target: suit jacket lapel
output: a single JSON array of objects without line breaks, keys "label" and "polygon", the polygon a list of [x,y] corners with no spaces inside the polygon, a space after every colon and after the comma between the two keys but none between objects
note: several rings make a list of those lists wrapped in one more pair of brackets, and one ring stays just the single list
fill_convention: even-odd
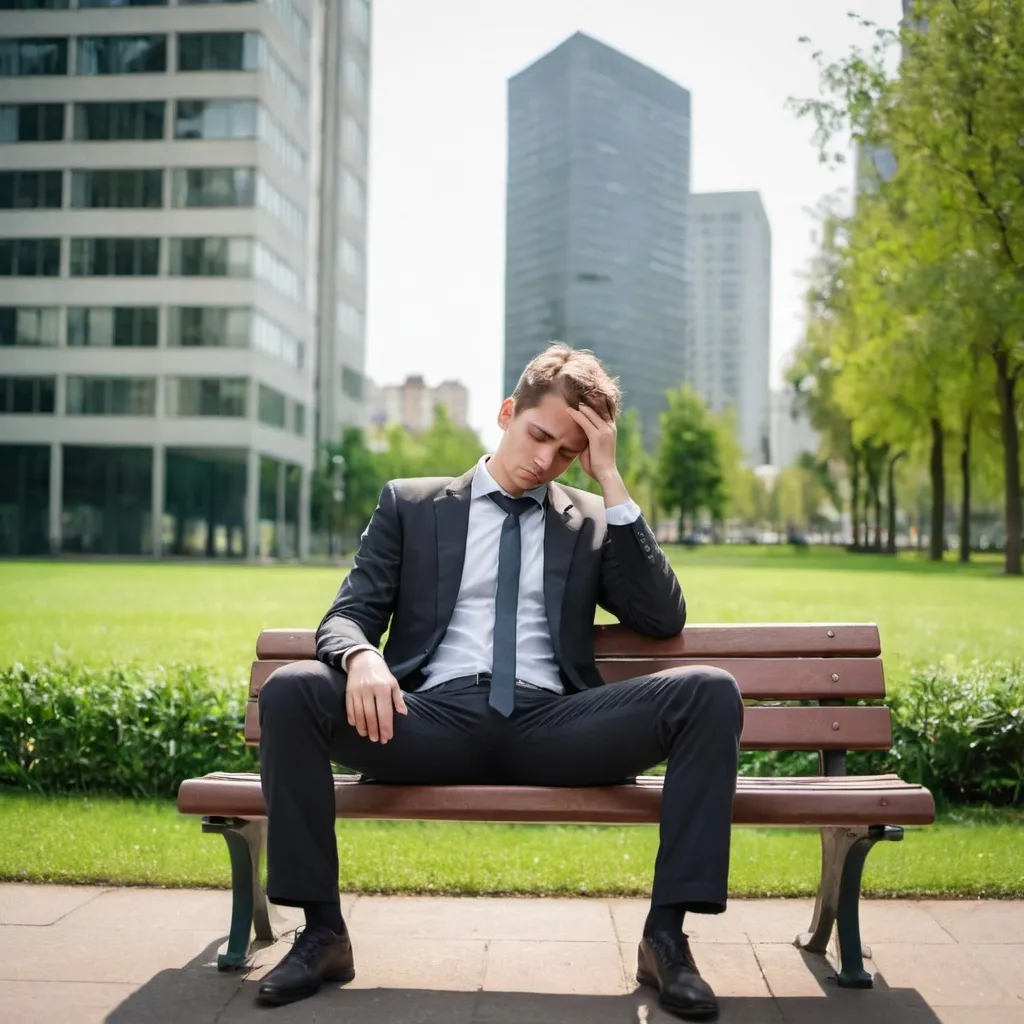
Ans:
[{"label": "suit jacket lapel", "polygon": [[434,500],[437,545],[436,642],[438,642],[451,619],[457,599],[465,560],[472,481],[476,471],[474,467],[462,477],[452,481]]},{"label": "suit jacket lapel", "polygon": [[567,580],[576,542],[583,519],[565,491],[555,482],[549,486],[544,537],[544,583],[545,605],[551,638],[556,656],[561,656],[560,641],[562,607]]}]

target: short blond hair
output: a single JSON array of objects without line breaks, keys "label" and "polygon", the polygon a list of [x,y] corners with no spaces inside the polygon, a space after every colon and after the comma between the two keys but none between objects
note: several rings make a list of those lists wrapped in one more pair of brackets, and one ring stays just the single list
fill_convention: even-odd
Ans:
[{"label": "short blond hair", "polygon": [[620,410],[621,392],[617,378],[613,378],[590,350],[577,350],[563,343],[554,343],[531,361],[523,371],[512,394],[517,412],[537,406],[546,394],[560,394],[571,408],[578,408],[583,402],[607,419],[615,420]]}]

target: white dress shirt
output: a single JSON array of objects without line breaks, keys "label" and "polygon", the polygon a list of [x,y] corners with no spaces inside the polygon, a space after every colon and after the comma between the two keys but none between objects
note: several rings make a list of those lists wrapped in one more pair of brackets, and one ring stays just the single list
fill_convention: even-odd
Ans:
[{"label": "white dress shirt", "polygon": [[[487,470],[487,455],[482,456],[472,482],[464,564],[457,601],[448,627],[431,661],[421,669],[426,679],[419,691],[429,690],[451,679],[492,671],[494,622],[500,535],[506,513],[486,495],[497,490],[505,493]],[[538,507],[520,514],[521,564],[518,600],[516,682],[524,682],[558,693],[563,692],[547,619],[543,587],[545,504],[547,485],[525,492],[522,497],[533,498]],[[608,525],[631,525],[640,515],[641,509],[631,500],[604,510]],[[350,649],[343,658],[344,668],[350,655],[367,648],[360,646]]]}]

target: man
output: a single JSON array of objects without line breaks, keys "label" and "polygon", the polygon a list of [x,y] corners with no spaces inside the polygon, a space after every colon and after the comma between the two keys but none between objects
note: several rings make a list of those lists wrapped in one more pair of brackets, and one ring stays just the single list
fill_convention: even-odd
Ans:
[{"label": "man", "polygon": [[[394,480],[384,488],[347,578],[317,631],[317,659],[277,670],[260,692],[262,782],[268,810],[268,897],[274,903],[303,907],[307,924],[289,953],[260,984],[258,999],[278,1005],[314,994],[325,981],[346,982],[354,976],[352,948],[340,910],[331,760],[384,783],[582,786],[620,782],[668,759],[651,908],[639,947],[637,979],[658,989],[663,1007],[692,1019],[708,1019],[718,1012],[713,991],[697,972],[682,925],[685,912],[719,913],[725,909],[731,820],[743,707],[734,678],[711,667],[684,667],[605,686],[595,665],[592,632],[597,603],[638,632],[657,639],[676,636],[685,624],[685,603],[676,576],[623,483],[614,461],[619,387],[592,355],[557,344],[531,362],[498,414],[503,435],[496,451],[459,479]],[[601,488],[600,496],[554,483],[576,459]],[[376,647],[390,623],[387,644],[381,654]]]}]

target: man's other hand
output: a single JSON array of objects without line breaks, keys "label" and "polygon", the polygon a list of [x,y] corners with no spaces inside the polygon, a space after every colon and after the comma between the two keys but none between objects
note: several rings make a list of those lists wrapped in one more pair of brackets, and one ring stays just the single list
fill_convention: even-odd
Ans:
[{"label": "man's other hand", "polygon": [[394,724],[393,711],[407,715],[407,709],[401,689],[382,656],[375,649],[356,652],[349,660],[346,693],[346,707],[348,723],[355,727],[360,736],[367,737],[374,742],[387,743],[394,735]]}]

